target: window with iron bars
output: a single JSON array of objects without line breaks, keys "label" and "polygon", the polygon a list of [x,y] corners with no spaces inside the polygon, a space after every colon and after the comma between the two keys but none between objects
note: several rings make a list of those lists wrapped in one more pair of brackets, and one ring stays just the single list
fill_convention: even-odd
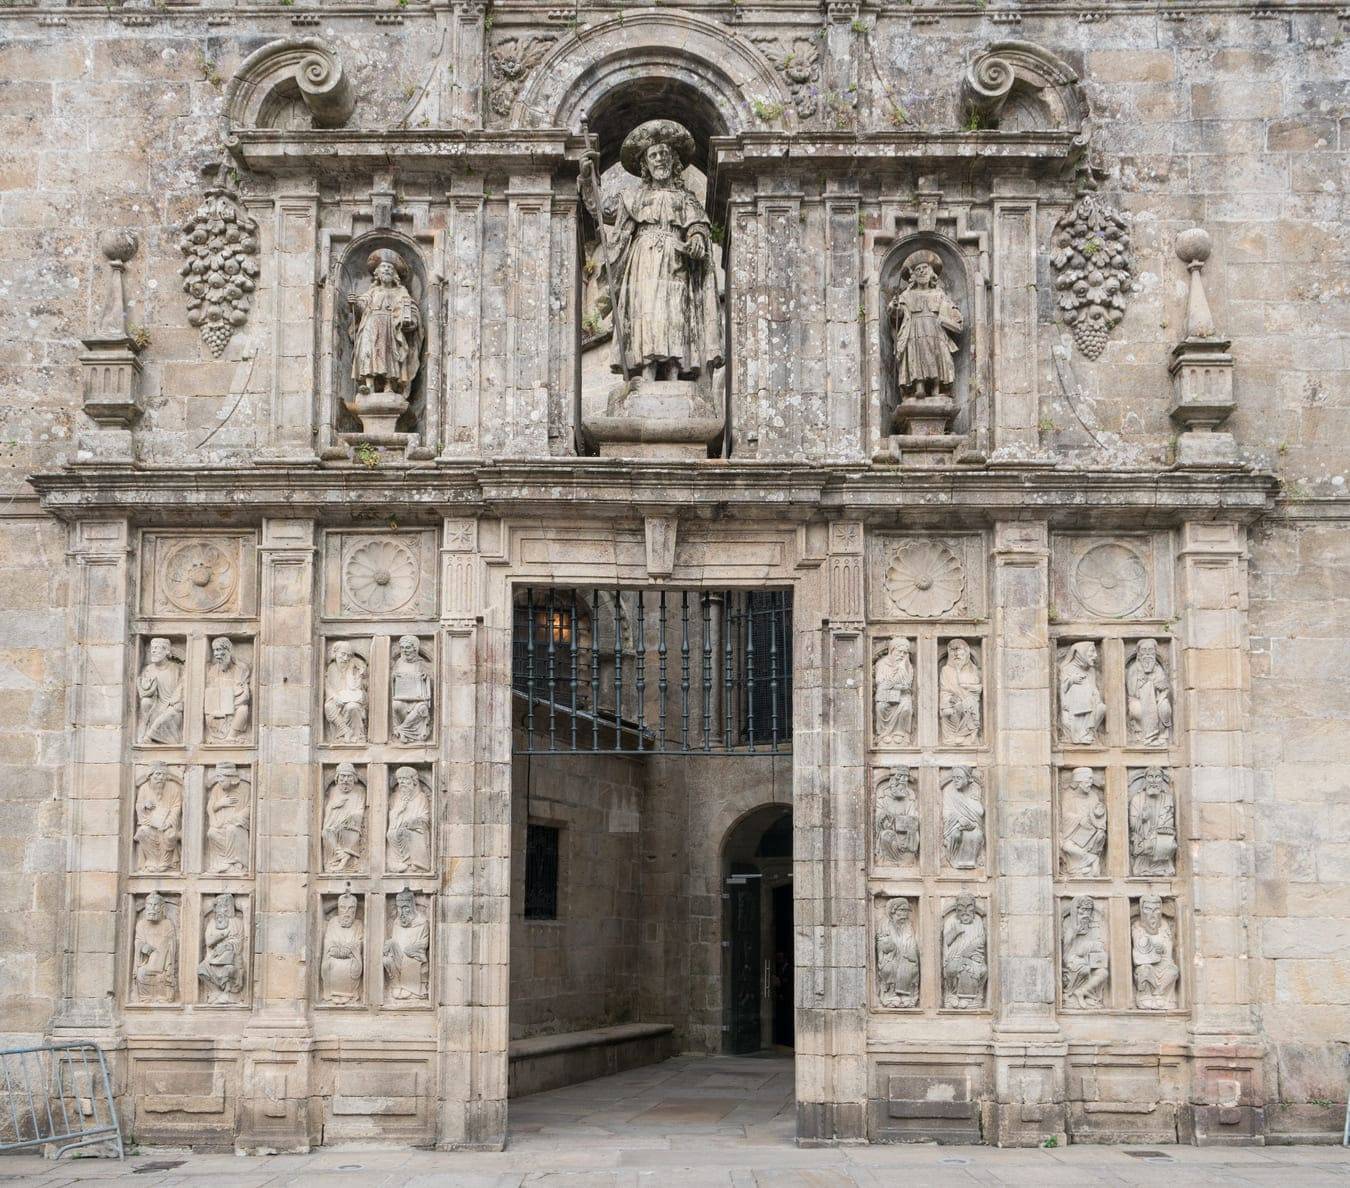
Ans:
[{"label": "window with iron bars", "polygon": [[630,753],[772,753],[790,749],[792,730],[792,607],[790,590],[732,591],[525,588],[518,591],[514,607],[513,684],[517,711],[515,749],[523,753],[582,751]]}]

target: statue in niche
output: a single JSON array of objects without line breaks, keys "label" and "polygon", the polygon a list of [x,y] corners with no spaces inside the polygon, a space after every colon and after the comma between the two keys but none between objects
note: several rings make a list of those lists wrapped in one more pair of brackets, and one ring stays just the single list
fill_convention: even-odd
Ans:
[{"label": "statue in niche", "polygon": [[367,267],[373,280],[363,294],[349,293],[347,299],[352,315],[353,359],[351,377],[355,380],[358,397],[387,391],[406,401],[419,368],[422,342],[422,318],[416,302],[406,286],[409,275],[409,265],[397,251],[381,247],[367,257]]},{"label": "statue in niche", "polygon": [[248,871],[250,847],[251,792],[250,785],[240,777],[236,763],[229,761],[222,761],[216,764],[207,782],[205,850],[205,867],[208,872],[220,874],[239,874]]},{"label": "statue in niche", "polygon": [[696,151],[692,135],[681,125],[665,118],[644,122],[628,134],[619,152],[622,166],[643,183],[634,190],[619,193],[606,252],[610,283],[617,288],[614,310],[615,372],[652,381],[694,380],[722,364],[722,320],[719,308],[709,216],[684,183],[682,174]]},{"label": "statue in niche", "polygon": [[246,954],[243,917],[236,909],[233,894],[223,893],[214,896],[210,914],[205,923],[203,941],[204,957],[197,969],[198,978],[204,984],[207,1002],[213,1004],[235,1004],[241,1002],[245,979],[245,958]]},{"label": "statue in niche", "polygon": [[366,741],[368,710],[368,673],[366,661],[354,651],[348,641],[337,641],[331,645],[329,652],[330,659],[325,673],[324,702],[324,715],[332,730],[331,741],[338,743],[360,743]]},{"label": "statue in niche", "polygon": [[939,672],[939,709],[942,744],[961,745],[978,742],[981,729],[982,699],[982,676],[968,643],[962,639],[953,639],[948,643],[947,657]]},{"label": "statue in niche", "polygon": [[133,931],[132,984],[136,1000],[145,1003],[168,1003],[177,1001],[179,988],[178,967],[178,931],[168,912],[166,900],[158,891],[152,891],[146,897]]},{"label": "statue in niche", "polygon": [[891,297],[887,306],[892,325],[897,387],[901,401],[949,397],[956,376],[952,358],[958,349],[957,340],[963,328],[962,314],[941,283],[942,261],[935,252],[920,249],[907,258],[900,272],[901,287]]},{"label": "statue in niche", "polygon": [[943,1007],[950,1009],[981,1009],[985,1004],[988,973],[987,934],[986,923],[973,896],[963,895],[956,898],[944,915],[943,932]]},{"label": "statue in niche", "polygon": [[1104,1007],[1104,994],[1109,978],[1109,960],[1104,928],[1095,900],[1088,896],[1074,897],[1063,919],[1062,945],[1062,984],[1064,1005],[1069,1008],[1090,1009]]},{"label": "statue in niche", "polygon": [[248,735],[251,697],[249,666],[234,656],[234,644],[228,637],[219,637],[211,641],[211,658],[207,667],[205,687],[205,730],[207,743],[236,743],[245,741]]},{"label": "statue in niche", "polygon": [[1173,716],[1171,687],[1168,673],[1159,661],[1157,641],[1144,638],[1138,643],[1134,657],[1125,667],[1127,724],[1130,743],[1147,746],[1164,745],[1170,742]]},{"label": "statue in niche", "polygon": [[321,828],[321,837],[324,871],[328,873],[344,873],[358,868],[364,852],[366,805],[366,790],[353,763],[340,763],[326,795]]},{"label": "statue in niche", "polygon": [[359,916],[359,900],[349,891],[339,896],[335,911],[326,921],[321,952],[320,976],[322,998],[335,1005],[349,1005],[360,1003],[364,970],[364,928]]},{"label": "statue in niche", "polygon": [[958,869],[976,869],[983,863],[985,848],[985,814],[983,789],[973,768],[966,766],[957,766],[950,769],[949,779],[942,786],[943,816],[942,831],[944,852],[948,866]]},{"label": "statue in niche", "polygon": [[1180,973],[1175,957],[1174,933],[1171,925],[1164,916],[1162,899],[1154,894],[1140,897],[1138,917],[1131,926],[1131,945],[1136,1007],[1146,1010],[1168,1010],[1177,1007],[1177,985]]},{"label": "statue in niche", "polygon": [[403,635],[398,641],[397,654],[391,665],[391,708],[393,732],[399,742],[410,744],[426,742],[431,736],[434,681],[432,666],[422,655],[420,639],[413,635]]},{"label": "statue in niche", "polygon": [[1176,873],[1177,835],[1175,801],[1167,771],[1160,767],[1152,766],[1131,776],[1128,815],[1132,875],[1145,877],[1172,876]]},{"label": "statue in niche", "polygon": [[1058,678],[1059,684],[1061,729],[1066,740],[1073,745],[1095,745],[1098,740],[1098,732],[1105,718],[1106,708],[1101,692],[1097,669],[1098,652],[1094,642],[1080,641],[1071,645],[1060,663]]},{"label": "statue in niche", "polygon": [[432,810],[431,801],[416,768],[401,766],[395,772],[394,787],[389,803],[386,842],[386,870],[391,873],[429,873],[431,869],[431,842]]},{"label": "statue in niche", "polygon": [[1073,878],[1095,878],[1103,875],[1103,862],[1107,841],[1107,811],[1096,773],[1090,767],[1077,767],[1072,770],[1062,803],[1062,833],[1061,848],[1063,875]]},{"label": "statue in niche", "polygon": [[879,922],[876,940],[876,965],[880,1004],[884,1007],[910,1008],[918,1005],[919,983],[919,945],[911,914],[910,899],[901,897],[889,900]]},{"label": "statue in niche", "polygon": [[184,707],[183,692],[183,663],[172,655],[171,640],[157,636],[150,641],[147,662],[138,675],[137,684],[139,718],[138,744],[182,745],[183,741]]},{"label": "statue in niche", "polygon": [[396,912],[383,951],[383,965],[387,988],[392,999],[403,1001],[428,999],[428,984],[430,927],[426,915],[418,910],[414,893],[406,887],[396,895]]},{"label": "statue in niche", "polygon": [[915,675],[911,656],[912,646],[908,638],[898,637],[890,640],[876,661],[874,668],[874,727],[878,742],[883,745],[911,745],[913,738],[914,697]]},{"label": "statue in niche", "polygon": [[156,763],[138,785],[135,804],[135,830],[133,836],[137,857],[137,871],[144,873],[178,872],[180,866],[183,798],[181,781],[161,763]]},{"label": "statue in niche", "polygon": [[875,811],[875,832],[877,860],[883,864],[902,865],[911,863],[918,858],[920,841],[920,819],[909,767],[897,767],[886,772],[878,784]]}]

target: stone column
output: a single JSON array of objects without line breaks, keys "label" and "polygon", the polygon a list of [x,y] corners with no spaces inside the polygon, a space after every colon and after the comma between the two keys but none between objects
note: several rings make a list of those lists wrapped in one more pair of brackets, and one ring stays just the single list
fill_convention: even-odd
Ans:
[{"label": "stone column", "polygon": [[1180,716],[1190,763],[1188,827],[1192,881],[1193,955],[1182,963],[1191,978],[1192,1112],[1194,1141],[1200,1144],[1264,1141],[1264,1092],[1261,1080],[1263,1052],[1253,1008],[1249,922],[1255,914],[1251,760],[1248,705],[1250,694],[1246,530],[1239,524],[1206,522],[1182,525],[1177,564],[1181,612]]},{"label": "stone column", "polygon": [[305,1151],[320,1141],[319,1103],[311,1095],[313,1033],[308,1008],[311,801],[315,793],[312,761],[315,691],[314,625],[316,525],[308,520],[265,519],[260,549],[261,599],[257,662],[258,755],[256,918],[256,985],[254,1011],[243,1036],[238,1149],[250,1152]]},{"label": "stone column", "polygon": [[797,1034],[797,1138],[802,1146],[866,1141],[866,1033],[865,736],[864,696],[866,664],[862,590],[863,532],[858,523],[832,524],[827,566],[799,582],[794,598],[794,856]]},{"label": "stone column", "polygon": [[[52,927],[65,926],[62,1002],[49,1031],[53,1040],[92,1039],[107,1047],[122,1046],[117,1010],[117,933],[122,784],[130,768],[126,758],[129,741],[124,710],[130,663],[127,607],[133,604],[129,566],[129,526],[125,520],[80,521],[71,528],[71,699],[70,704],[71,738],[67,830],[69,844],[64,921],[52,921]],[[125,1070],[118,1068],[118,1089]]]},{"label": "stone column", "polygon": [[995,840],[998,981],[995,988],[994,1040],[996,1100],[992,1141],[1002,1146],[1035,1145],[1052,1135],[1066,1142],[1064,1063],[1068,1050],[1054,1013],[1058,964],[1055,948],[1051,806],[1051,655],[1048,619],[1048,526],[1043,522],[1007,522],[996,525],[993,555],[992,637],[995,653],[993,723],[996,737],[993,836]]},{"label": "stone column", "polygon": [[443,767],[442,842],[444,877],[438,921],[441,998],[438,1025],[439,1063],[437,1146],[441,1149],[501,1149],[505,1142],[506,1120],[510,921],[511,741],[512,737],[510,652],[512,620],[510,586],[504,580],[494,583],[491,597],[485,598],[485,577],[478,553],[479,521],[455,518],[444,521],[442,552],[441,762]]}]

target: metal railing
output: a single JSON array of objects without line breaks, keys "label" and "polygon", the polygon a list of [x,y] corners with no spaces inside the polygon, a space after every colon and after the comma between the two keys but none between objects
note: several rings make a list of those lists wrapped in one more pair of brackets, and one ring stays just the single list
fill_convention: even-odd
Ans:
[{"label": "metal railing", "polygon": [[90,1042],[63,1042],[0,1051],[0,1153],[29,1148],[51,1148],[57,1158],[79,1148],[108,1144],[120,1160],[125,1154],[104,1052]]}]

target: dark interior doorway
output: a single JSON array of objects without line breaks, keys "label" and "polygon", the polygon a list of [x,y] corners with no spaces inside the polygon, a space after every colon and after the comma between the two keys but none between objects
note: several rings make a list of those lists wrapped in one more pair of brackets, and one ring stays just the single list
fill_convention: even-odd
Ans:
[{"label": "dark interior doorway", "polygon": [[792,818],[789,806],[778,804],[760,807],[741,819],[729,832],[724,852],[724,1052],[742,1055],[770,1048],[791,1049],[794,1045],[794,947],[792,873]]}]

